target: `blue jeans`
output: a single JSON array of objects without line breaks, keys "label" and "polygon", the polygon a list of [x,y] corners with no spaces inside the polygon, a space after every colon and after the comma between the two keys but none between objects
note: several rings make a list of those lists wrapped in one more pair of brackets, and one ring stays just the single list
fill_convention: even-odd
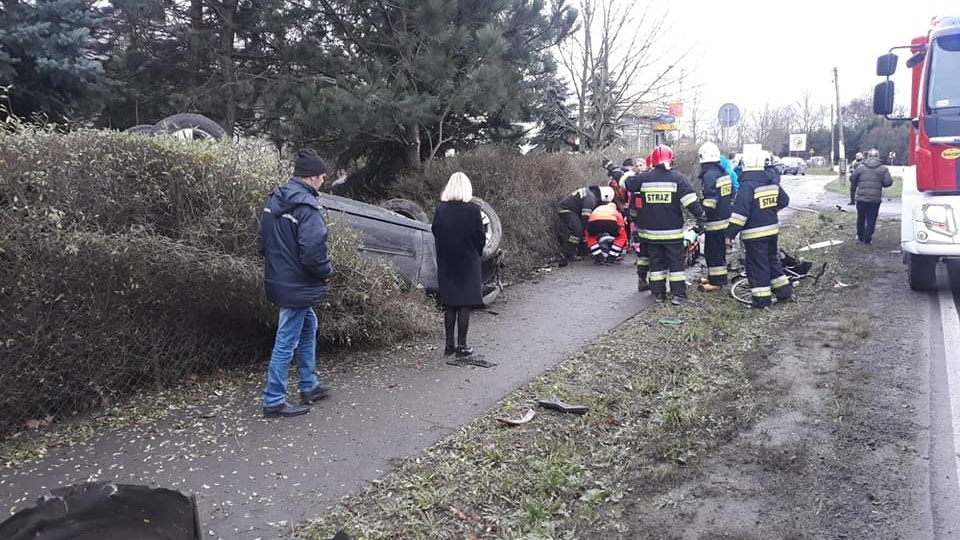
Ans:
[{"label": "blue jeans", "polygon": [[299,391],[304,392],[312,390],[319,384],[316,372],[316,336],[318,319],[311,306],[304,308],[279,308],[279,322],[275,342],[267,374],[266,386],[263,392],[263,407],[270,407],[283,404],[286,398],[288,374],[292,359],[295,354],[299,373]]}]

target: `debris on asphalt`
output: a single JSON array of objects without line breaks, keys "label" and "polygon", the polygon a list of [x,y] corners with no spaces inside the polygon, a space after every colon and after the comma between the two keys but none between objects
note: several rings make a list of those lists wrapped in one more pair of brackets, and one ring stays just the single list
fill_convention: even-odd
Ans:
[{"label": "debris on asphalt", "polygon": [[459,367],[467,365],[486,368],[492,367],[498,365],[497,363],[490,362],[484,359],[484,357],[479,355],[472,355],[467,357],[459,358],[454,357],[446,360],[446,364]]}]

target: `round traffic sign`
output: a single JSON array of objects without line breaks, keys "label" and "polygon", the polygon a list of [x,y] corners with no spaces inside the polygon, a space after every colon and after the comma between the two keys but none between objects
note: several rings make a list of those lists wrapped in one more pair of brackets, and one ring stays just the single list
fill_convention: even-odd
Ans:
[{"label": "round traffic sign", "polygon": [[718,119],[721,126],[725,128],[732,127],[737,124],[740,118],[740,112],[738,107],[731,103],[726,103],[719,108]]}]

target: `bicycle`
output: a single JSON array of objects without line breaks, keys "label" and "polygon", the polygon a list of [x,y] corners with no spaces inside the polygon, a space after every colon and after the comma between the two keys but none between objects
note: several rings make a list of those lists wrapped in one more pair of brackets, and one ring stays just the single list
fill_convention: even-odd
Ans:
[{"label": "bicycle", "polygon": [[[814,287],[826,271],[827,262],[820,264],[817,272],[811,272],[815,264],[802,258],[797,259],[780,248],[779,255],[784,272],[794,289],[800,285],[800,281],[807,278],[812,278]],[[732,284],[730,288],[730,293],[733,298],[745,304],[752,304],[752,296],[750,286],[745,269],[744,260],[739,259],[741,270],[732,279]],[[774,303],[778,299],[774,298]]]}]

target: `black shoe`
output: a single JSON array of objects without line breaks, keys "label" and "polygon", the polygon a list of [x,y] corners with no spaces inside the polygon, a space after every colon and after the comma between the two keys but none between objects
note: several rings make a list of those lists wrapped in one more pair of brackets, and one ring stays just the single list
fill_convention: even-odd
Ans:
[{"label": "black shoe", "polygon": [[672,295],[670,300],[672,305],[679,306],[692,306],[696,304],[687,298],[686,296]]},{"label": "black shoe", "polygon": [[456,348],[452,345],[446,345],[444,349],[444,356],[448,356],[453,354],[456,352]]},{"label": "black shoe", "polygon": [[655,293],[654,295],[654,299],[655,303],[663,303],[667,300],[666,293]]},{"label": "black shoe", "polygon": [[461,358],[468,357],[472,355],[474,351],[472,347],[462,346],[458,346],[455,351],[456,357]]},{"label": "black shoe", "polygon": [[300,392],[301,405],[309,405],[322,398],[328,395],[332,389],[332,387],[322,383],[318,383],[317,387],[310,391],[304,392]]},{"label": "black shoe", "polygon": [[278,417],[289,417],[302,415],[309,412],[309,407],[303,406],[292,405],[286,402],[282,403],[284,404],[270,407],[263,407],[263,414],[265,418]]}]

